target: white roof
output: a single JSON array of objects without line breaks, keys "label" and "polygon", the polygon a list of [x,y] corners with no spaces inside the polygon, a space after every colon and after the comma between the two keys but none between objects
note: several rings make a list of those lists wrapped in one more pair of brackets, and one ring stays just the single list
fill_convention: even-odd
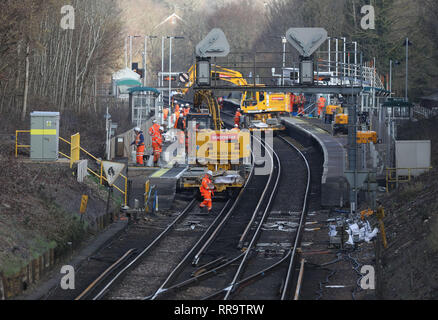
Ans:
[{"label": "white roof", "polygon": [[140,75],[128,68],[124,68],[126,69],[122,69],[113,74],[112,78],[115,80],[128,79],[133,79],[138,80],[140,79]]}]

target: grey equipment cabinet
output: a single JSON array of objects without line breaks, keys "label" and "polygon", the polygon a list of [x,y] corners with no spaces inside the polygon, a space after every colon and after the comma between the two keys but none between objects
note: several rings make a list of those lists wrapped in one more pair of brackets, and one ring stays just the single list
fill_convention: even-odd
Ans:
[{"label": "grey equipment cabinet", "polygon": [[60,116],[59,112],[33,112],[30,114],[31,118],[31,146],[30,159],[36,161],[58,161],[59,141],[59,130]]}]

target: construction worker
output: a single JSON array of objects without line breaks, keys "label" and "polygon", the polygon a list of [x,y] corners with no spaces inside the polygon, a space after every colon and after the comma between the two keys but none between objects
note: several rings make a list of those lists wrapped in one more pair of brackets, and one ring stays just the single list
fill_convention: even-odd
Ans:
[{"label": "construction worker", "polygon": [[166,121],[167,121],[169,113],[169,108],[164,108],[163,111],[163,120]]},{"label": "construction worker", "polygon": [[175,129],[180,129],[178,130],[184,131],[186,126],[185,127],[185,123],[184,114],[183,113],[179,113],[178,116],[178,118],[176,118],[174,126]]},{"label": "construction worker", "polygon": [[242,109],[238,108],[235,115],[234,119],[235,125],[237,124],[240,128],[240,121],[242,114],[241,115],[241,110]]},{"label": "construction worker", "polygon": [[131,146],[134,145],[135,145],[136,149],[136,161],[137,165],[142,165],[145,163],[143,162],[145,147],[144,137],[143,133],[139,127],[134,128],[134,132],[136,136],[136,138],[134,142],[132,142]]},{"label": "construction worker", "polygon": [[301,93],[298,98],[298,102],[299,106],[298,115],[303,116],[304,116],[304,106],[306,101],[305,97],[303,93]]},{"label": "construction worker", "polygon": [[186,104],[184,110],[184,117],[186,117],[190,112],[190,105],[188,104]]},{"label": "construction worker", "polygon": [[321,118],[321,114],[324,108],[325,108],[326,100],[323,96],[320,96],[320,97],[317,102],[318,112],[318,117]]},{"label": "construction worker", "polygon": [[209,213],[212,209],[212,196],[214,195],[213,190],[214,190],[214,186],[212,182],[212,178],[213,174],[212,171],[208,171],[205,175],[202,181],[200,188],[200,192],[204,199],[204,201],[200,204],[200,208],[204,208],[207,207]]},{"label": "construction worker", "polygon": [[294,93],[291,93],[290,97],[290,101],[289,112],[291,115],[294,111],[294,106],[296,97],[295,97]]},{"label": "construction worker", "polygon": [[230,130],[230,132],[240,132],[240,130],[239,125],[235,124],[233,129]]},{"label": "construction worker", "polygon": [[149,134],[152,138],[152,145],[154,156],[154,167],[158,166],[158,160],[161,158],[163,140],[162,135],[160,130],[160,126],[156,120],[153,121],[153,125],[149,130]]}]

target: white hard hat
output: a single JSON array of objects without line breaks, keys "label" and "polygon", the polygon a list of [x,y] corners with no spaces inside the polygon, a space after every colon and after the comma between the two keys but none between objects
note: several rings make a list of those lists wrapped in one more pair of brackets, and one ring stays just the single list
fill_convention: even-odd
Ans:
[{"label": "white hard hat", "polygon": [[157,121],[155,118],[153,121],[154,124],[158,122]]},{"label": "white hard hat", "polygon": [[164,129],[161,125],[160,130],[163,131],[164,131]]},{"label": "white hard hat", "polygon": [[235,124],[234,127],[239,127],[239,125],[237,124]]},{"label": "white hard hat", "polygon": [[135,126],[134,131],[139,132],[142,130],[138,127],[136,127]]},{"label": "white hard hat", "polygon": [[213,176],[213,172],[210,170],[206,172],[208,173],[207,174],[211,176]]}]

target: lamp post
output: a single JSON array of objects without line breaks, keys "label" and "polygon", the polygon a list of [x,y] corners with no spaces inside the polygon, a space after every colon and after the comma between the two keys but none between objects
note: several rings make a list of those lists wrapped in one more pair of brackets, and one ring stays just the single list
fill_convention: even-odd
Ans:
[{"label": "lamp post", "polygon": [[409,41],[409,38],[406,38],[406,42],[405,40],[404,45],[406,48],[406,72],[405,89],[405,100],[407,103],[408,99],[408,84],[409,66],[409,46],[413,44]]},{"label": "lamp post", "polygon": [[143,65],[144,71],[143,86],[147,86],[147,42],[149,38],[157,38],[157,36],[153,36],[147,35],[144,38],[144,44]]},{"label": "lamp post", "polygon": [[343,72],[343,78],[345,82],[346,70],[346,45],[347,45],[346,41],[346,37],[342,37],[341,39],[343,40],[343,65],[344,63]]},{"label": "lamp post", "polygon": [[166,37],[170,40],[169,53],[169,103],[168,101],[169,108],[170,110],[171,104],[171,89],[172,75],[171,77],[172,69],[172,39],[184,39],[184,37],[172,36],[168,36]]},{"label": "lamp post", "polygon": [[284,70],[286,66],[286,48],[287,40],[285,36],[282,36],[283,52],[283,61],[282,78],[282,86],[284,86]]},{"label": "lamp post", "polygon": [[354,46],[354,50],[355,54],[354,61],[355,66],[354,68],[355,80],[356,83],[357,79],[357,48],[358,44],[357,41],[355,41],[353,42]]},{"label": "lamp post", "polygon": [[397,60],[390,60],[390,74],[389,85],[390,93],[390,97],[392,97],[392,73],[393,65],[400,65],[400,62]]}]

